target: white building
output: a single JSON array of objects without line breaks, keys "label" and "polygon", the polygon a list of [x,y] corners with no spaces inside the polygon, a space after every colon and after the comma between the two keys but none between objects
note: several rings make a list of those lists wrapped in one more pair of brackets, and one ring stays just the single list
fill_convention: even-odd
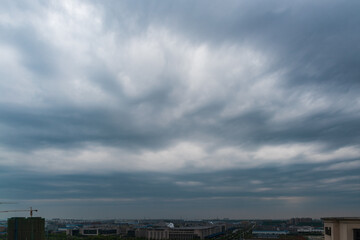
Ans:
[{"label": "white building", "polygon": [[360,217],[333,217],[331,218],[321,218],[324,222],[324,232],[325,240],[360,240]]}]

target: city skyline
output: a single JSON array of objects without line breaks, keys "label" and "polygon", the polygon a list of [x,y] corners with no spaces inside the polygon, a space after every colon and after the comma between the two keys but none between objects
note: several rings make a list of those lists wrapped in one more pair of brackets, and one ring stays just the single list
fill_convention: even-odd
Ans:
[{"label": "city skyline", "polygon": [[[0,7],[0,202],[15,204],[0,204],[0,210],[33,208],[40,210],[35,215],[47,218],[89,218],[110,219],[173,218],[197,219],[208,218],[256,219],[270,218],[360,216],[360,95],[359,44],[360,34],[358,30],[360,2],[354,0],[343,2],[330,0],[310,1],[145,1],[5,1]],[[1,213],[0,218],[28,215]]]}]

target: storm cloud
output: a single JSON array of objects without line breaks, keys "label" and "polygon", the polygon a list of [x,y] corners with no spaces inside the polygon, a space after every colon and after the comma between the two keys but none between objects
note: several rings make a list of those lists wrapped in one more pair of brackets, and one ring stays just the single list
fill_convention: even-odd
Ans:
[{"label": "storm cloud", "polygon": [[[187,217],[233,217],[287,217],[297,215],[320,217],[326,215],[356,215],[356,204],[359,200],[360,138],[360,55],[358,26],[360,3],[356,1],[195,1],[53,1],[21,2],[5,1],[0,8],[0,177],[1,201],[14,201],[49,210],[47,218],[66,213],[63,217],[121,217],[120,212],[126,217]],[[86,202],[97,209],[93,214],[88,214],[79,201]],[[269,206],[277,206],[275,214]],[[132,207],[123,209],[125,203]]]}]

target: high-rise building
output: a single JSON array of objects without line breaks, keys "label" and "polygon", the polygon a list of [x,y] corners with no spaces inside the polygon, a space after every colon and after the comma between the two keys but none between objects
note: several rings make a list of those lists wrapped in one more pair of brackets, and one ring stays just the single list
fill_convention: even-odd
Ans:
[{"label": "high-rise building", "polygon": [[31,217],[27,218],[21,217],[15,217],[13,218],[9,218],[8,221],[8,240],[45,240],[45,220],[44,218],[36,217]]}]

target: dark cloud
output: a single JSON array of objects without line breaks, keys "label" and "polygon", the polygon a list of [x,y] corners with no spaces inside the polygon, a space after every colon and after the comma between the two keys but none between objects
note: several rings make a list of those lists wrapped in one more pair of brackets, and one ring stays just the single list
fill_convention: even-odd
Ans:
[{"label": "dark cloud", "polygon": [[[172,2],[168,1],[48,2],[39,2],[32,4],[7,2],[0,7],[0,50],[3,54],[0,60],[0,187],[4,200],[38,204],[49,210],[49,217],[57,214],[49,208],[57,205],[74,210],[83,201],[97,209],[93,215],[86,215],[85,209],[77,211],[83,217],[112,216],[108,205],[125,212],[127,216],[181,216],[182,212],[194,217],[220,215],[235,217],[243,211],[250,217],[271,217],[270,205],[279,210],[279,217],[306,213],[315,217],[328,213],[327,209],[342,209],[345,214],[350,214],[360,197],[358,172],[360,124],[359,103],[359,61],[358,2],[314,1],[226,1],[184,1]],[[131,207],[127,210],[118,203]],[[333,215],[343,214],[334,210]]]}]

